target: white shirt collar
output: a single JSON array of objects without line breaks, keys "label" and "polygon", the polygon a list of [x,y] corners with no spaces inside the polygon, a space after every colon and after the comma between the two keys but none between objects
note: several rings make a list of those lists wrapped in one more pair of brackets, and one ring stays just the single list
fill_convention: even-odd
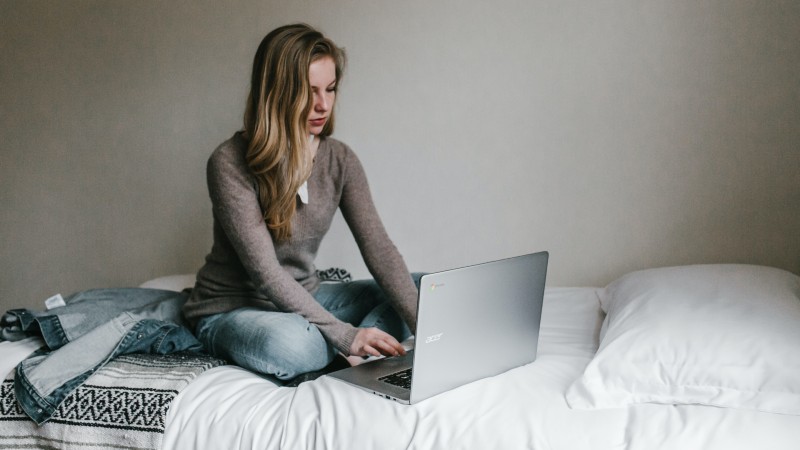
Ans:
[{"label": "white shirt collar", "polygon": [[[298,195],[300,199],[303,204],[308,204],[309,202],[308,182],[305,181],[298,190]],[[309,145],[313,144],[315,136],[311,133],[309,140]]]}]

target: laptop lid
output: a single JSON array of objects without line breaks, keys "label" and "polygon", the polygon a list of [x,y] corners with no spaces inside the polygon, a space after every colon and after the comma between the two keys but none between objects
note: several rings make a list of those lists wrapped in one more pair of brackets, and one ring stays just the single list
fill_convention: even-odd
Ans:
[{"label": "laptop lid", "polygon": [[536,358],[548,258],[548,252],[540,252],[427,275],[421,278],[410,403],[414,403],[473,381],[496,375],[531,362]]},{"label": "laptop lid", "polygon": [[[479,379],[496,375],[516,367],[532,362],[536,357],[548,257],[547,251],[425,275],[421,278],[415,348],[404,357],[382,359],[334,372],[330,376],[383,397],[403,403],[414,403]],[[381,381],[382,377],[410,367],[414,363],[411,389],[403,389]]]}]

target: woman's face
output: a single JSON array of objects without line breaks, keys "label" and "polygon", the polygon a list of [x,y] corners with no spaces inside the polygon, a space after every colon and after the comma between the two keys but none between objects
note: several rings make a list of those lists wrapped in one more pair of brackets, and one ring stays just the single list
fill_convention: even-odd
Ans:
[{"label": "woman's face", "polygon": [[309,114],[308,120],[310,134],[319,135],[328,120],[333,109],[336,92],[336,85],[335,64],[332,58],[327,56],[318,59],[312,62],[309,67],[309,77],[312,99],[312,108]]}]

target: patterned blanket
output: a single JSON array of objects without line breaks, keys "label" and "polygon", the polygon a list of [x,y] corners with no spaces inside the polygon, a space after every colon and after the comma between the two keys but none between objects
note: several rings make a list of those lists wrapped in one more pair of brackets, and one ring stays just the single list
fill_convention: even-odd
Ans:
[{"label": "patterned blanket", "polygon": [[224,364],[223,361],[207,356],[181,354],[165,355],[145,355],[137,354],[118,357],[99,370],[65,399],[49,422],[39,426],[27,417],[17,403],[13,390],[13,371],[0,385],[0,448],[87,449],[107,448],[144,449],[160,449],[168,410],[172,401],[184,387],[205,370]]}]

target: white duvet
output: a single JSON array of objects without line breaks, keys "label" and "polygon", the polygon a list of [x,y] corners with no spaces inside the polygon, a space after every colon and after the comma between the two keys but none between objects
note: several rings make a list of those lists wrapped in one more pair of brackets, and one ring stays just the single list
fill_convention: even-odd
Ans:
[{"label": "white duvet", "polygon": [[571,383],[578,378],[595,353],[603,316],[595,288],[554,288],[546,291],[537,361],[492,378],[476,382],[411,406],[399,405],[326,377],[292,388],[285,388],[235,367],[221,367],[207,371],[177,397],[168,417],[165,448],[186,449],[515,449],[793,449],[800,449],[800,417],[699,406],[644,405],[604,410],[573,410],[568,407],[564,395]]},{"label": "white duvet", "polygon": [[[546,290],[538,358],[534,363],[462,387],[411,406],[399,405],[326,377],[291,388],[279,387],[275,383],[234,366],[217,367],[202,374],[176,397],[169,412],[163,444],[165,449],[615,449],[759,449],[800,450],[800,416],[784,415],[706,406],[641,405],[603,410],[573,410],[566,404],[565,393],[595,355],[603,315],[598,302],[598,288],[555,288]],[[0,343],[0,367],[12,366],[36,346],[36,342]]]}]

